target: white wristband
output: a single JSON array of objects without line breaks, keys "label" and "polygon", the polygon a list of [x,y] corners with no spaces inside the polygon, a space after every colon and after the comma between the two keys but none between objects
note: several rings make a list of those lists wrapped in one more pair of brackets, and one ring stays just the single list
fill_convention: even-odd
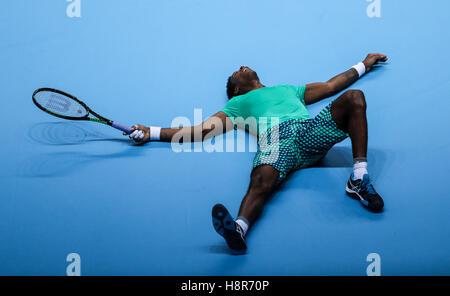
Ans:
[{"label": "white wristband", "polygon": [[360,77],[365,74],[366,70],[366,68],[364,64],[364,63],[361,62],[356,65],[351,68],[353,68],[358,72],[359,76]]},{"label": "white wristband", "polygon": [[154,126],[150,127],[150,140],[160,140],[161,127],[152,127]]}]

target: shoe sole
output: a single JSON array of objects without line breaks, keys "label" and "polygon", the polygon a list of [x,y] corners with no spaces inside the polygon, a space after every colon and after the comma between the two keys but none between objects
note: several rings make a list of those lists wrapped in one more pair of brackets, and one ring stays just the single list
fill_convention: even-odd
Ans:
[{"label": "shoe sole", "polygon": [[223,205],[219,204],[213,207],[212,212],[212,218],[213,226],[216,232],[224,238],[230,248],[234,251],[242,252],[246,250],[247,246],[245,242],[240,237],[236,237],[235,222],[232,218],[227,209]]}]

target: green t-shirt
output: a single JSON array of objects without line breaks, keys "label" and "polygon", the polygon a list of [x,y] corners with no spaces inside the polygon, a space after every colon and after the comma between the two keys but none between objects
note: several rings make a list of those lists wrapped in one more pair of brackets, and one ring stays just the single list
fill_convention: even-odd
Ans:
[{"label": "green t-shirt", "polygon": [[266,87],[254,90],[240,96],[233,97],[226,105],[222,111],[230,117],[234,124],[235,128],[243,128],[253,134],[259,135],[264,132],[273,125],[292,119],[309,119],[310,116],[305,104],[304,97],[306,85],[299,86],[287,85],[279,85],[272,87]]}]

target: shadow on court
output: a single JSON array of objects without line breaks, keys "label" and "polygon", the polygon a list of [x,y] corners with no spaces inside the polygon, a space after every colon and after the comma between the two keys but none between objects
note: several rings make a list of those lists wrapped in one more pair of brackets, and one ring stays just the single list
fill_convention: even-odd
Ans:
[{"label": "shadow on court", "polygon": [[336,167],[334,168],[343,167],[352,167],[353,165],[353,161],[351,149],[348,147],[333,147],[323,159],[318,162],[314,165],[311,167]]},{"label": "shadow on court", "polygon": [[[310,168],[353,168],[353,160],[352,151],[351,147],[345,146],[335,146],[330,150],[324,158]],[[367,155],[371,167],[378,167],[383,164],[386,160],[386,154],[383,150],[373,149],[369,148]],[[371,175],[376,175],[375,172],[371,171]]]},{"label": "shadow on court", "polygon": [[79,145],[91,142],[113,142],[125,145],[130,148],[120,152],[101,154],[94,154],[77,151],[47,153],[39,154],[26,159],[19,167],[18,176],[25,177],[31,178],[36,177],[58,177],[70,175],[83,167],[94,165],[101,161],[106,161],[111,159],[137,157],[141,156],[143,151],[139,149],[133,149],[134,146],[128,138],[112,138],[92,128],[88,130],[73,122],[44,122],[32,126],[29,130],[28,137],[31,141],[44,145],[64,146]]},{"label": "shadow on court", "polygon": [[35,125],[29,129],[28,136],[32,141],[46,145],[77,145],[89,142],[105,141],[110,142],[129,143],[130,141],[126,138],[108,138],[108,136],[93,129],[88,130],[75,123],[69,122],[44,122]]},{"label": "shadow on court", "polygon": [[[95,165],[100,162],[121,158],[132,158],[141,157],[146,151],[141,144],[137,144],[124,136],[113,138],[92,128],[86,129],[73,122],[46,122],[33,125],[29,130],[28,137],[31,141],[39,144],[53,146],[68,146],[81,145],[89,143],[109,142],[128,147],[125,151],[110,153],[98,153],[98,149],[93,149],[96,153],[73,151],[46,153],[35,155],[23,161],[18,170],[18,176],[31,178],[36,177],[60,177],[70,175],[84,167]],[[150,149],[170,149],[170,143],[156,143],[151,143]]]},{"label": "shadow on court", "polygon": [[41,154],[32,157],[23,161],[22,165],[19,168],[18,176],[23,177],[32,178],[36,177],[47,178],[67,176],[72,174],[82,168],[89,166],[96,165],[101,161],[106,161],[119,158],[132,158],[141,156],[142,153],[134,149],[128,149],[121,152],[105,154],[92,154],[81,152],[61,152]]}]

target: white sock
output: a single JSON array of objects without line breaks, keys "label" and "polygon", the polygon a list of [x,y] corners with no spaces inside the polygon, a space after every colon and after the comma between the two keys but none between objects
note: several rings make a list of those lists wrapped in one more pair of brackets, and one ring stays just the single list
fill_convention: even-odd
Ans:
[{"label": "white sock", "polygon": [[244,219],[240,218],[238,218],[235,222],[242,228],[244,236],[245,236],[249,227],[248,223],[245,219],[245,222]]},{"label": "white sock", "polygon": [[361,162],[356,162],[354,165],[353,180],[355,180],[362,179],[365,174],[368,174],[367,167],[367,162],[365,161]]}]

